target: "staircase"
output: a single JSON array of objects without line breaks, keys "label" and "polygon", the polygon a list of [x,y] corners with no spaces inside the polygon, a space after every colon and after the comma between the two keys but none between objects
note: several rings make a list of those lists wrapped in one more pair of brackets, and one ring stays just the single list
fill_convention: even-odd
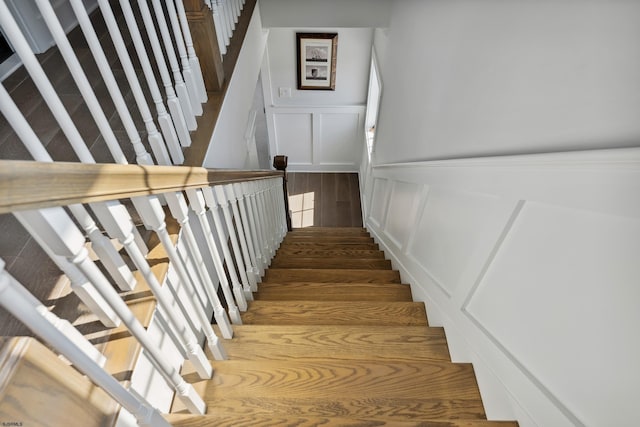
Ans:
[{"label": "staircase", "polygon": [[224,344],[230,360],[212,362],[214,373],[212,380],[200,380],[187,363],[183,373],[205,400],[209,409],[207,415],[189,415],[177,399],[167,419],[175,426],[305,426],[328,425],[353,426],[517,426],[516,422],[487,421],[473,368],[470,364],[451,363],[443,328],[429,327],[424,304],[412,301],[410,287],[403,283],[366,230],[361,228],[298,228],[286,236],[243,317],[243,325],[234,326],[235,336]]}]

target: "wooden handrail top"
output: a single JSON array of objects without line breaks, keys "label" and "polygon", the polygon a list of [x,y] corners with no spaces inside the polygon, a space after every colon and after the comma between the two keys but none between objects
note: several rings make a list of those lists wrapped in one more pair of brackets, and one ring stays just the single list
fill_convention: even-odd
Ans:
[{"label": "wooden handrail top", "polygon": [[255,171],[223,169],[206,169],[201,167],[128,165],[114,164],[88,164],[68,162],[54,162],[50,163],[29,161],[0,160],[0,214],[15,211],[118,199],[144,195],[156,194],[215,185],[263,179],[283,176],[281,171],[259,170]]}]

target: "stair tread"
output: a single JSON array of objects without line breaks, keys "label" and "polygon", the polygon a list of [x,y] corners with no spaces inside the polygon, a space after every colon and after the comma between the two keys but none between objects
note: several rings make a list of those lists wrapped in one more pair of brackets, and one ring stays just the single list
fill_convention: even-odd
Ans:
[{"label": "stair tread", "polygon": [[296,360],[321,358],[347,360],[353,359],[380,360],[450,360],[447,343],[443,328],[418,326],[379,326],[375,327],[351,325],[313,325],[309,326],[275,325],[235,325],[233,338],[224,342],[225,348],[231,360]]},{"label": "stair tread", "polygon": [[390,260],[378,259],[368,259],[362,258],[358,259],[348,258],[326,257],[322,258],[312,258],[289,256],[282,254],[272,260],[270,268],[303,268],[326,269],[371,269],[390,270],[392,267]]},{"label": "stair tread", "polygon": [[[329,416],[348,414],[355,416],[377,416],[381,413],[397,411],[409,407],[426,417],[435,415],[434,408],[440,413],[448,406],[464,407],[460,417],[485,418],[480,395],[471,364],[459,364],[436,360],[407,362],[358,360],[323,361],[319,360],[305,361],[229,361],[211,361],[215,374],[211,380],[200,380],[195,372],[186,374],[185,379],[193,384],[213,412],[272,413],[277,412]],[[183,410],[177,400],[174,404],[174,413]]]},{"label": "stair tread", "polygon": [[337,249],[327,248],[323,249],[289,248],[281,247],[276,253],[275,259],[281,256],[297,256],[307,258],[341,257],[345,257],[355,259],[384,259],[384,252],[377,250],[355,249]]},{"label": "stair tread", "polygon": [[412,301],[411,290],[410,286],[404,284],[364,283],[320,283],[298,282],[291,282],[287,283],[261,283],[258,292],[254,293],[254,299],[266,301],[284,300],[346,301]]},{"label": "stair tread", "polygon": [[357,325],[369,325],[428,326],[424,303],[410,302],[347,301],[320,302],[316,301],[250,301],[248,310],[243,315],[243,324],[267,324],[328,325],[346,324]]},{"label": "stair tread", "polygon": [[263,283],[272,282],[284,283],[291,282],[336,282],[351,283],[355,282],[360,283],[401,283],[399,272],[395,270],[372,270],[350,269],[313,269],[291,268],[284,269],[276,268],[270,268],[265,273],[263,279]]},{"label": "stair tread", "polygon": [[390,426],[405,427],[517,427],[518,423],[510,421],[464,420],[412,420],[402,421],[396,420],[388,421],[369,418],[327,417],[316,416],[271,414],[267,415],[223,414],[209,414],[197,416],[181,414],[168,414],[164,417],[175,427],[207,427],[213,425],[220,427],[267,427],[282,426],[311,427],[320,426],[363,427]]}]

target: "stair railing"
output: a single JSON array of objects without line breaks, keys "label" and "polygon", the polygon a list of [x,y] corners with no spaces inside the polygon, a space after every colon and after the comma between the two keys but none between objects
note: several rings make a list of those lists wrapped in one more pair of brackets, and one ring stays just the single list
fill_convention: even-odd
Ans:
[{"label": "stair railing", "polygon": [[[99,296],[100,309],[115,313],[110,328],[122,322],[148,354],[156,368],[191,413],[206,412],[205,404],[153,341],[114,288],[115,280],[99,268],[100,257],[96,263],[88,256],[84,234],[62,207],[79,206],[94,213],[96,230],[120,241],[154,294],[162,312],[171,322],[172,329],[178,333],[176,348],[191,361],[200,377],[211,377],[211,368],[194,333],[202,329],[215,359],[226,359],[225,351],[210,325],[210,315],[214,316],[224,338],[231,338],[233,333],[227,314],[235,324],[241,323],[241,317],[233,308],[246,309],[246,302],[255,286],[252,281],[245,287],[236,274],[232,293],[222,285],[238,271],[259,281],[254,272],[262,267],[254,264],[248,247],[254,247],[254,259],[270,260],[286,231],[281,173],[273,171],[227,171],[188,167],[17,161],[1,161],[0,166],[0,213],[12,213],[71,279],[74,274]],[[0,260],[0,293],[11,294],[10,298],[0,298],[0,303],[109,393],[125,408],[137,416],[140,425],[153,425],[159,414],[134,391],[127,391],[101,368],[99,358],[76,329],[51,314],[8,273]],[[188,311],[175,311],[171,293],[154,276],[145,257],[136,245],[131,231],[134,227],[121,199],[130,199],[146,222],[158,235],[178,278],[170,285],[186,287],[188,295],[197,295],[201,289],[208,300],[204,302],[191,297],[184,305],[190,306]],[[168,235],[160,198],[164,198],[181,225],[185,250],[175,246]],[[209,239],[199,243],[190,230],[189,211],[198,217]],[[225,312],[217,295],[216,283],[211,279],[216,274],[230,310]],[[252,228],[263,230],[269,244],[266,248],[258,242]],[[205,204],[211,210],[222,209],[225,223],[219,214],[206,213]],[[218,248],[224,249],[226,266],[216,254]],[[212,270],[204,259],[212,255],[215,264]],[[243,222],[243,210],[255,227]],[[233,254],[227,248],[237,246]],[[250,200],[261,200],[256,206]]]},{"label": "stair railing", "polygon": [[[136,112],[129,111],[120,87],[116,81],[112,68],[85,8],[82,0],[70,0],[70,4],[133,147],[139,164],[182,164],[185,160],[181,149],[191,144],[189,132],[197,128],[196,116],[203,113],[202,105],[207,99],[204,81],[190,36],[183,0],[172,0],[164,3],[169,20],[165,20],[165,9],[159,0],[152,0],[154,18],[146,0],[138,0],[137,5],[147,33],[146,41],[151,45],[152,53],[148,53],[130,0],[120,0],[124,24],[108,0],[98,0],[99,12],[107,25],[108,33],[136,104]],[[86,161],[90,150],[76,132],[68,112],[39,63],[4,0],[0,0],[0,26],[49,106],[61,127],[79,155],[80,161]],[[123,163],[124,156],[102,107],[99,103],[87,76],[58,19],[49,0],[37,0],[36,4],[62,55],[85,102],[116,162]],[[148,87],[151,100],[157,112],[153,115],[125,42],[130,37],[144,75],[144,86]],[[142,143],[131,114],[141,117],[153,155],[153,159]],[[154,57],[166,92],[168,111],[157,83],[150,58]],[[165,62],[165,57],[170,62],[171,75]],[[160,34],[156,34],[156,21]],[[181,59],[182,69],[177,59]]]}]

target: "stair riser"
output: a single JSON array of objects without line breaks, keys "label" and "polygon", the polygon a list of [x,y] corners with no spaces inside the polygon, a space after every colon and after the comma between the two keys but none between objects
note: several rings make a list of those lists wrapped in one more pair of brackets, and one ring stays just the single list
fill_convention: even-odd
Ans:
[{"label": "stair riser", "polygon": [[360,270],[352,269],[346,270],[326,269],[322,270],[302,269],[269,269],[264,275],[263,282],[281,283],[298,282],[317,282],[321,283],[325,282],[340,283],[401,283],[400,277],[398,271],[376,270]]},{"label": "stair riser", "polygon": [[361,269],[384,270],[389,270],[392,268],[391,261],[387,260],[328,258],[306,258],[294,257],[278,256],[271,263],[271,268],[303,268],[326,269]]},{"label": "stair riser", "polygon": [[345,249],[341,250],[337,249],[288,249],[281,247],[276,254],[276,258],[284,256],[289,257],[316,258],[337,258],[360,259],[384,259],[384,253],[376,250],[351,250]]},{"label": "stair riser", "polygon": [[302,283],[290,283],[280,284],[264,283],[259,288],[259,292],[254,294],[254,299],[266,301],[291,301],[295,300],[332,301],[412,301],[411,289],[408,285],[392,284],[324,284]]}]

